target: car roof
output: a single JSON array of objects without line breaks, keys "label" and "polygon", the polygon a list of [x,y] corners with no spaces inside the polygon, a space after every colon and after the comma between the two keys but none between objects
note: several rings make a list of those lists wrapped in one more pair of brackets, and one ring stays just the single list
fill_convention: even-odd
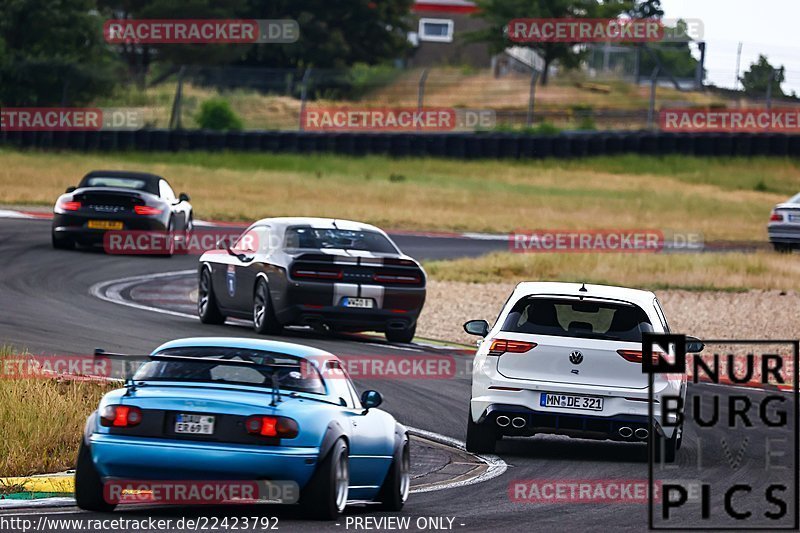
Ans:
[{"label": "car roof", "polygon": [[93,170],[84,176],[84,179],[95,177],[125,178],[140,179],[149,182],[157,182],[163,178],[161,176],[149,173],[132,171],[106,170]]},{"label": "car roof", "polygon": [[[560,282],[522,282],[517,285],[513,294],[517,297],[533,295],[552,295],[597,298],[619,300],[635,304],[640,307],[647,308],[651,307],[656,295],[650,291],[614,286]],[[585,285],[586,291],[579,290]]]},{"label": "car roof", "polygon": [[379,228],[372,225],[360,222],[342,219],[311,217],[274,217],[257,220],[253,225],[263,224],[274,225],[278,225],[286,227],[291,226],[311,226],[315,228],[332,229],[339,229],[357,231],[375,231],[381,233],[385,233]]},{"label": "car roof", "polygon": [[154,354],[166,349],[185,347],[215,347],[260,350],[279,353],[306,359],[314,358],[315,360],[332,358],[337,359],[335,355],[320,349],[300,344],[272,340],[228,337],[192,337],[173,340],[163,344],[151,352]]}]

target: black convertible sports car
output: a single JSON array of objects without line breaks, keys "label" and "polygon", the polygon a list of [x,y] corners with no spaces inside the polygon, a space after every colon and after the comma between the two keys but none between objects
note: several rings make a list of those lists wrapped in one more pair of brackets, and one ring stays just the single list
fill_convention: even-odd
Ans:
[{"label": "black convertible sports car", "polygon": [[75,244],[94,245],[103,244],[104,234],[108,231],[152,231],[165,232],[170,236],[166,254],[174,250],[174,236],[184,235],[192,230],[192,207],[185,192],[176,196],[168,182],[162,177],[148,173],[121,171],[93,171],[83,177],[77,187],[70,187],[58,199],[54,208],[52,231],[52,243],[55,248],[72,248]]},{"label": "black convertible sports car", "polygon": [[382,230],[366,224],[342,220],[311,218],[269,218],[253,223],[229,249],[208,251],[200,257],[199,272],[198,314],[203,323],[222,324],[228,316],[252,319],[255,330],[260,333],[278,334],[285,325],[303,325],[335,331],[382,331],[391,342],[410,342],[414,336],[417,320],[424,303],[426,291],[426,273],[415,260],[403,254]]}]

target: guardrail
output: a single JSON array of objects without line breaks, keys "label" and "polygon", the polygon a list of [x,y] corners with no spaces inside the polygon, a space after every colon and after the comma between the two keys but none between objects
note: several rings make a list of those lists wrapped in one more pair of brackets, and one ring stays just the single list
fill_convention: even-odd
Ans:
[{"label": "guardrail", "polygon": [[421,157],[426,156],[469,159],[569,158],[630,153],[657,155],[680,154],[703,156],[800,156],[800,135],[737,133],[680,133],[641,131],[619,132],[565,132],[555,135],[536,135],[509,133],[346,133],[270,131],[220,132],[196,130],[143,129],[135,131],[74,131],[30,132],[10,131],[0,132],[0,145],[27,148],[90,151],[174,151],[195,150],[218,151],[222,150],[294,153],[332,153],[357,156],[375,154],[383,154],[398,157]]}]

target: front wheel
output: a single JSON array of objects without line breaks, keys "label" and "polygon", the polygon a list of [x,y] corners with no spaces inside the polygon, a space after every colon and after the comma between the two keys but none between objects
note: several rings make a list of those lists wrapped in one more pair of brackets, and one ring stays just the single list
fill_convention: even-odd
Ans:
[{"label": "front wheel", "polygon": [[389,511],[401,511],[408,497],[410,489],[410,452],[409,437],[405,435],[395,455],[380,492],[379,499],[381,509]]},{"label": "front wheel", "polygon": [[346,507],[349,491],[349,451],[346,442],[342,439],[338,439],[326,456],[319,464],[317,469],[313,476],[301,493],[301,505],[310,516],[318,520],[333,520],[339,517]]},{"label": "front wheel", "polygon": [[113,511],[116,505],[106,501],[104,495],[104,485],[92,459],[90,448],[81,440],[76,467],[75,478],[75,498],[78,507],[84,510],[99,512],[108,512]]},{"label": "front wheel", "polygon": [[483,424],[478,424],[472,421],[471,412],[468,417],[466,447],[467,451],[473,453],[494,453],[498,436],[497,429],[489,423]]},{"label": "front wheel", "polygon": [[411,343],[415,335],[416,323],[412,326],[400,329],[387,329],[385,332],[386,339],[390,342],[397,343]]}]

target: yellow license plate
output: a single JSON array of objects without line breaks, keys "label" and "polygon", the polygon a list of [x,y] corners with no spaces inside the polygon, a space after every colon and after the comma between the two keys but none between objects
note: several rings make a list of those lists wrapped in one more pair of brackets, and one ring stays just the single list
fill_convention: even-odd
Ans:
[{"label": "yellow license plate", "polygon": [[120,221],[94,220],[89,220],[88,223],[88,228],[92,229],[113,230],[119,230],[123,229],[123,223]]}]

